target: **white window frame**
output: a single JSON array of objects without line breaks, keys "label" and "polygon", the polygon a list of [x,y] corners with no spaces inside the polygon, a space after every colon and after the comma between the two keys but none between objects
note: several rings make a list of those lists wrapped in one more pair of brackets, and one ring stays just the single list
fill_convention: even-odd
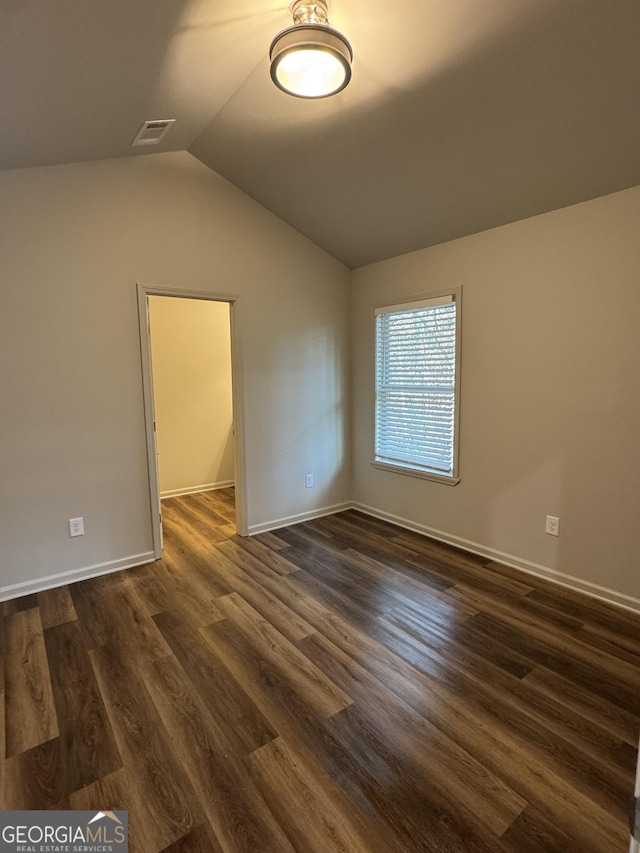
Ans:
[{"label": "white window frame", "polygon": [[374,307],[373,325],[374,329],[374,387],[375,391],[374,410],[374,419],[377,419],[378,367],[377,317],[382,314],[397,313],[413,309],[452,302],[456,304],[455,381],[454,395],[453,456],[453,465],[451,473],[445,473],[407,462],[385,460],[378,457],[376,443],[377,425],[374,421],[374,445],[371,463],[375,468],[403,474],[453,486],[460,482],[459,469],[460,396],[461,332],[462,286],[450,289],[409,297],[392,304],[386,303]]}]

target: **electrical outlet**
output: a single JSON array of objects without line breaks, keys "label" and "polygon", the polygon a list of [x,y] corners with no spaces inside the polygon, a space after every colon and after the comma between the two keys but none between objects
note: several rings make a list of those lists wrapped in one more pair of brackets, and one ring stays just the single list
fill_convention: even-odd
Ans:
[{"label": "electrical outlet", "polygon": [[70,536],[75,537],[84,535],[84,522],[82,517],[78,517],[80,518],[69,519]]},{"label": "electrical outlet", "polygon": [[309,473],[305,475],[305,488],[312,488],[314,485],[314,475],[311,473]]},{"label": "electrical outlet", "polygon": [[554,536],[559,536],[559,532],[560,518],[548,515],[546,518],[545,533]]}]

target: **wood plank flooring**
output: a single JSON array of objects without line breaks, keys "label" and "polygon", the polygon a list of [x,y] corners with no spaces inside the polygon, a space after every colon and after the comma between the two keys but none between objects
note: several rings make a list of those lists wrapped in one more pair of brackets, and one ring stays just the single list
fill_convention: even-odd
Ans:
[{"label": "wood plank flooring", "polygon": [[165,556],[159,562],[4,603],[0,637],[0,723],[0,795],[2,808],[129,810],[130,850],[136,853],[478,853],[623,853],[628,849],[640,716],[640,619],[634,615],[352,511],[245,539],[235,536],[233,490],[223,490],[164,501]]}]

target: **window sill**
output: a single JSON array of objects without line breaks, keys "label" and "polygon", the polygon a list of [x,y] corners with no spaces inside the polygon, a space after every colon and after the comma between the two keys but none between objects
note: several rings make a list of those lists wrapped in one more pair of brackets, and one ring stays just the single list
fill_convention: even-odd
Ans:
[{"label": "window sill", "polygon": [[423,470],[418,468],[414,468],[408,465],[402,465],[389,463],[376,460],[372,460],[371,465],[376,468],[415,477],[450,486],[455,486],[460,482],[460,478]]}]

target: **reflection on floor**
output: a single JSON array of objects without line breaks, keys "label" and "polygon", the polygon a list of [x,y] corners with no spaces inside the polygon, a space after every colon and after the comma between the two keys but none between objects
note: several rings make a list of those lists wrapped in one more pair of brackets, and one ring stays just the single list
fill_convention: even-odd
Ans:
[{"label": "reflection on floor", "polygon": [[640,718],[640,621],[633,615],[352,511],[245,539],[235,535],[232,489],[164,501],[165,554],[161,561],[4,604],[6,759],[0,763],[3,809],[128,809],[132,851],[227,851],[323,853],[379,851],[453,853],[627,850]]}]

